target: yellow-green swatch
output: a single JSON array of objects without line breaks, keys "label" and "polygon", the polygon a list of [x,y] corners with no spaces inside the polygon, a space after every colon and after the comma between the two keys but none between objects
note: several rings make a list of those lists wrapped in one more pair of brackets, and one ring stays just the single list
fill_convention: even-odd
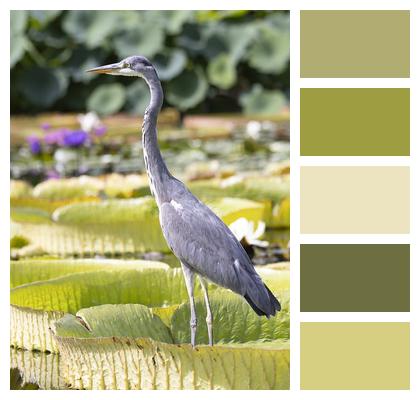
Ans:
[{"label": "yellow-green swatch", "polygon": [[410,172],[409,167],[394,166],[390,167],[332,166],[334,167],[301,167],[300,174],[301,183],[300,208],[301,233],[308,234],[335,233],[349,233],[360,234],[409,233],[410,227]]},{"label": "yellow-green swatch", "polygon": [[335,78],[339,77],[348,78],[364,77],[369,78],[405,78],[410,76],[410,12],[403,10],[310,10],[301,12],[301,31],[300,35],[301,47],[301,78]]},{"label": "yellow-green swatch", "polygon": [[405,88],[348,88],[342,89],[306,88],[301,90],[300,152],[302,156],[410,156],[410,90]]},{"label": "yellow-green swatch", "polygon": [[300,337],[301,377],[300,381],[301,389],[317,390],[389,390],[396,389],[400,390],[409,389],[410,385],[410,327],[408,322],[306,322],[301,324]]}]

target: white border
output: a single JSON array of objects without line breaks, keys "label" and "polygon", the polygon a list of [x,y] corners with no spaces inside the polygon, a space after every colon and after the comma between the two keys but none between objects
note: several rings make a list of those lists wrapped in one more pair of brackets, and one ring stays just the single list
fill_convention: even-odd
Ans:
[{"label": "white border", "polygon": [[[420,20],[417,0],[289,0],[265,1],[233,0],[229,2],[219,0],[194,2],[188,0],[141,2],[137,0],[120,0],[116,2],[108,0],[63,0],[59,1],[39,0],[35,3],[30,0],[2,0],[1,5],[0,25],[2,55],[9,54],[9,9],[174,9],[201,9],[287,9],[291,11],[291,166],[291,246],[292,260],[291,283],[291,391],[267,391],[256,393],[249,391],[231,391],[227,395],[233,398],[252,398],[260,394],[273,399],[281,398],[292,399],[303,398],[326,399],[333,398],[352,399],[356,396],[364,398],[375,398],[379,395],[381,399],[410,398],[420,395],[419,379],[420,373],[418,340],[411,340],[411,391],[405,391],[340,391],[299,391],[299,320],[322,320],[352,318],[348,313],[299,313],[299,243],[411,243],[411,311],[407,317],[411,322],[411,338],[419,338],[419,269],[420,264],[419,249],[419,214],[413,204],[419,204],[419,179],[420,175],[419,132],[419,64],[418,60],[420,48],[418,41]],[[364,158],[363,165],[409,165],[411,169],[411,233],[407,235],[299,235],[299,165],[333,165],[334,161],[342,165],[358,165],[360,160],[348,158],[344,161],[321,157],[319,161],[299,156],[299,87],[411,87],[411,159],[396,160]],[[370,9],[411,9],[411,79],[387,79],[385,84],[382,79],[299,79],[299,9],[329,9],[333,10]],[[0,65],[3,91],[1,113],[2,139],[0,158],[5,164],[0,170],[3,191],[1,229],[2,280],[3,286],[1,304],[3,308],[2,338],[0,344],[0,357],[1,361],[0,382],[5,396],[18,397],[28,396],[25,391],[9,391],[8,363],[9,357],[8,339],[9,333],[8,315],[9,291],[8,277],[9,251],[9,197],[9,136],[10,127],[9,118],[10,105],[9,96],[9,73],[6,55]],[[133,398],[144,396],[150,398],[193,399],[198,395],[204,399],[222,395],[215,392],[166,392],[158,391],[145,394],[133,392],[118,392],[118,396]],[[64,398],[77,397],[110,398],[116,395],[113,391],[89,392],[61,391],[31,391],[29,395],[33,397],[53,398],[57,395]],[[355,313],[354,320],[362,320],[366,317],[387,321],[395,318],[393,313],[382,313],[378,315]]]}]

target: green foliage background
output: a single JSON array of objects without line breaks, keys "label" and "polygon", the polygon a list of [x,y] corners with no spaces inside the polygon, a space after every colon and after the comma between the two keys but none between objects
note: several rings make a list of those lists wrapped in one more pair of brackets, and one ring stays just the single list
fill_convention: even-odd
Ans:
[{"label": "green foliage background", "polygon": [[84,11],[36,10],[32,11],[11,11],[11,113],[28,113],[53,110],[74,112],[92,110],[104,115],[122,111],[133,113],[142,112],[148,103],[148,89],[143,81],[111,76],[97,76],[85,73],[88,68],[116,61],[136,53],[146,56],[156,65],[164,87],[166,104],[177,108],[181,111],[198,112],[220,112],[271,113],[278,112],[287,102],[289,86],[289,13],[284,11]]}]

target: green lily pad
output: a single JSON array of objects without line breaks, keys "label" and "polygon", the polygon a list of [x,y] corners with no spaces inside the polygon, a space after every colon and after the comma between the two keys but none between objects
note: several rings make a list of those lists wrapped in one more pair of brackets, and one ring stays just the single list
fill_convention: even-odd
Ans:
[{"label": "green lily pad", "polygon": [[118,83],[114,83],[110,84],[104,84],[97,87],[88,98],[87,103],[88,110],[95,111],[99,114],[104,115],[109,115],[117,112],[123,107],[126,97],[126,93],[123,85]]},{"label": "green lily pad", "polygon": [[163,81],[172,79],[179,75],[183,70],[187,62],[187,58],[186,53],[182,50],[178,49],[170,50],[166,49],[165,51],[161,52],[155,56],[153,61],[159,77]]},{"label": "green lily pad", "polygon": [[[281,339],[289,339],[289,334],[288,297],[287,292],[283,293],[284,298],[280,299],[283,309],[284,310],[269,319],[257,316],[246,301],[238,295],[224,291],[223,292],[216,290],[210,294],[210,301],[213,317],[213,326],[214,342],[218,344],[224,344],[254,342],[258,341],[263,342]],[[184,303],[174,312],[171,323],[171,330],[177,343],[188,343],[190,339],[190,307],[188,303]],[[196,308],[198,317],[196,342],[199,344],[208,344],[208,337],[206,319],[206,309],[203,297],[196,300]]]},{"label": "green lily pad", "polygon": [[83,309],[77,312],[75,316],[71,314],[67,314],[54,324],[55,334],[61,337],[91,338],[108,337],[113,337],[150,338],[159,342],[174,343],[171,334],[167,326],[146,306],[139,304],[123,304],[113,305],[107,304]]},{"label": "green lily pad", "polygon": [[257,38],[250,47],[248,55],[249,64],[260,72],[276,74],[280,73],[287,67],[289,58],[290,38],[289,29],[285,27],[283,29],[279,27],[273,27],[267,24],[261,24]]},{"label": "green lily pad", "polygon": [[201,102],[205,97],[207,92],[208,84],[203,72],[199,67],[194,69],[185,70],[175,79],[167,84],[166,97],[168,102],[182,110],[192,108]]},{"label": "green lily pad", "polygon": [[68,84],[68,77],[63,70],[35,66],[26,69],[23,71],[18,83],[20,92],[25,96],[28,101],[34,105],[41,107],[48,107],[65,94]]},{"label": "green lily pad", "polygon": [[13,35],[20,34],[24,32],[27,25],[28,17],[28,11],[24,10],[11,10],[10,13],[10,30],[11,36]]},{"label": "green lily pad", "polygon": [[13,180],[13,178],[10,182],[10,197],[13,198],[22,198],[30,196],[32,192],[32,186],[25,181],[21,180]]},{"label": "green lily pad", "polygon": [[[93,307],[79,311],[76,316],[67,315],[54,324],[56,332],[55,340],[68,368],[65,379],[70,386],[80,389],[287,389],[289,384],[288,316],[286,309],[281,316],[269,320],[250,317],[246,303],[243,308],[236,297],[218,290],[212,293],[214,315],[217,322],[215,328],[218,344],[212,347],[199,345],[193,350],[189,344],[173,344],[173,337],[179,337],[182,331],[186,334],[181,340],[189,341],[189,307],[187,303],[176,309],[172,318],[172,337],[167,326],[156,316],[145,307],[137,305],[122,305]],[[198,338],[205,336],[204,308],[199,300],[198,304],[199,322]],[[185,371],[194,371],[194,380]],[[199,328],[204,322],[203,333]]]},{"label": "green lily pad", "polygon": [[228,89],[232,87],[236,82],[237,77],[236,72],[236,68],[234,60],[227,54],[222,53],[215,58],[210,61],[207,68],[207,74],[209,78],[210,83],[222,89]]},{"label": "green lily pad", "polygon": [[139,115],[143,115],[146,109],[150,102],[150,91],[146,83],[142,80],[137,80],[133,83],[127,87],[126,96],[127,94],[126,109],[132,114]]},{"label": "green lily pad", "polygon": [[11,279],[13,284],[27,282],[13,288],[10,295],[11,309],[11,345],[21,348],[54,351],[58,351],[49,329],[52,323],[60,318],[66,313],[75,313],[82,308],[105,304],[122,304],[137,303],[155,307],[181,303],[187,299],[187,295],[181,269],[172,269],[164,263],[145,261],[84,260],[78,261],[35,260],[31,261],[18,261],[12,264]]},{"label": "green lily pad", "polygon": [[10,66],[11,68],[15,66],[22,58],[25,53],[27,45],[27,41],[26,37],[22,34],[16,34],[12,36],[11,35],[10,52]]},{"label": "green lily pad", "polygon": [[96,197],[101,189],[103,188],[103,183],[97,178],[86,176],[78,177],[66,179],[53,179],[44,181],[35,186],[33,190],[33,195],[35,198],[53,201],[76,199],[86,197]]},{"label": "green lily pad", "polygon": [[240,104],[242,105],[243,109],[246,114],[276,114],[280,113],[281,109],[287,104],[287,99],[281,91],[270,90],[264,89],[260,84],[255,84],[252,88],[248,93],[244,93],[240,98]]},{"label": "green lily pad", "polygon": [[114,41],[114,47],[116,52],[121,59],[131,55],[140,54],[148,57],[152,57],[160,51],[162,50],[165,36],[163,29],[160,25],[148,20],[144,20],[133,28],[115,37]]}]

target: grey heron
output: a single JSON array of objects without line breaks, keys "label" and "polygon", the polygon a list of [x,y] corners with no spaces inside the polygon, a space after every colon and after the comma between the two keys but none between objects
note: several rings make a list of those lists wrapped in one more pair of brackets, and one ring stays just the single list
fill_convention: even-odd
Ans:
[{"label": "grey heron", "polygon": [[143,56],[131,56],[119,62],[90,69],[89,72],[138,77],[143,78],[149,87],[151,96],[150,103],[144,114],[142,129],[142,139],[145,165],[149,180],[151,192],[155,199],[159,210],[159,218],[163,234],[171,250],[180,261],[189,298],[191,317],[190,321],[191,343],[194,348],[197,322],[194,297],[194,289],[195,275],[197,275],[203,290],[207,316],[206,316],[209,344],[213,345],[212,313],[205,279],[243,296],[257,315],[269,318],[281,309],[280,303],[265,284],[257,273],[252,262],[244,249],[224,222],[209,208],[192,194],[183,183],[171,175],[162,157],[157,141],[157,118],[163,103],[163,91],[155,67]]}]

